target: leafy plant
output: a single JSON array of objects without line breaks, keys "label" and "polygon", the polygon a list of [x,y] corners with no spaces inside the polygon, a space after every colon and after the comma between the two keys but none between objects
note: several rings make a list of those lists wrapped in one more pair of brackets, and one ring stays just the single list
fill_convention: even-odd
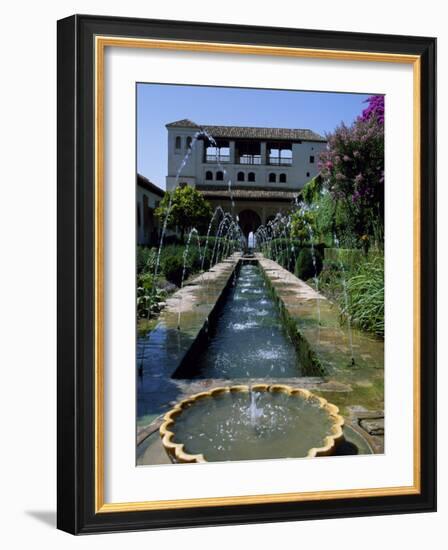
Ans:
[{"label": "leafy plant", "polygon": [[308,182],[302,189],[302,196],[304,201],[309,205],[318,201],[322,191],[323,187],[323,182],[322,178],[319,174]]},{"label": "leafy plant", "polygon": [[319,275],[319,291],[323,293],[327,297],[336,303],[340,301],[342,292],[342,271],[340,262],[338,261],[329,260],[325,259],[322,269]]},{"label": "leafy plant", "polygon": [[201,193],[189,185],[179,186],[172,192],[166,192],[159,206],[155,212],[156,216],[164,223],[167,216],[167,227],[173,229],[178,228],[181,234],[181,240],[183,243],[185,232],[194,227],[199,230],[204,230],[211,218],[212,214],[212,210],[210,204],[206,201]]},{"label": "leafy plant", "polygon": [[154,277],[152,273],[145,272],[138,275],[137,278],[137,315],[141,318],[148,318],[150,315],[159,311],[159,303],[165,298],[166,294],[165,292],[157,288],[154,282]]},{"label": "leafy plant", "polygon": [[316,215],[314,212],[298,210],[291,214],[291,235],[295,238],[302,244],[306,242],[311,242],[312,237],[315,233],[316,223]]},{"label": "leafy plant", "polygon": [[350,316],[351,320],[362,329],[375,334],[384,338],[384,259],[382,255],[378,255],[370,260],[363,262],[354,276],[350,277],[347,281],[347,289],[349,300],[348,311],[343,310],[345,314]]},{"label": "leafy plant", "polygon": [[[162,268],[166,279],[170,282],[178,286],[181,286],[182,278],[184,267],[184,260],[182,254],[177,254],[173,255],[168,255],[163,259]],[[188,275],[190,271],[190,267],[187,263],[185,270],[185,276],[189,276]]]},{"label": "leafy plant", "polygon": [[146,272],[154,272],[156,263],[157,255],[157,251],[155,248],[151,248],[142,246],[137,246],[137,273]]},{"label": "leafy plant", "polygon": [[321,272],[322,268],[322,257],[318,250],[314,250],[314,260],[313,255],[311,248],[302,248],[299,253],[296,261],[295,270],[295,275],[301,279],[306,280],[316,276]]}]

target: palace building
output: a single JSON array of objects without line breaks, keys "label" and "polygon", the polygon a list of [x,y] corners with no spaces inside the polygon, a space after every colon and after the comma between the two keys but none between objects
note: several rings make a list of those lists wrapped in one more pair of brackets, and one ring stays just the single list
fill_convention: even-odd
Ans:
[{"label": "palace building", "polygon": [[[168,132],[168,174],[166,178],[166,187],[169,192],[177,185],[190,185],[198,189],[211,204],[213,208],[219,205],[230,212],[232,197],[235,205],[233,214],[238,215],[241,229],[247,235],[261,224],[265,224],[279,212],[287,212],[305,184],[319,173],[317,164],[320,152],[326,148],[326,138],[308,129],[299,129],[203,125],[184,119],[166,125]],[[185,163],[186,154],[191,147],[191,151]],[[229,192],[229,179],[232,184]]]}]

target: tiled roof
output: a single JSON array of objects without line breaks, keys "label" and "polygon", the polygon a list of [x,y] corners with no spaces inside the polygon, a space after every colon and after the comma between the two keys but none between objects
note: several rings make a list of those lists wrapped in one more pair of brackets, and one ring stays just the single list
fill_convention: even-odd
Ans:
[{"label": "tiled roof", "polygon": [[208,186],[197,185],[196,189],[202,193],[205,198],[210,199],[217,199],[222,198],[231,200],[232,196],[236,200],[248,199],[255,200],[268,200],[293,201],[300,194],[300,190],[277,189],[271,188],[233,188],[230,194],[228,187]]},{"label": "tiled roof", "polygon": [[166,127],[173,127],[192,128],[200,128],[200,126],[196,124],[196,123],[188,119],[183,119],[181,120],[166,124]]},{"label": "tiled roof", "polygon": [[211,125],[200,125],[188,119],[185,119],[173,122],[166,125],[167,128],[196,128],[199,130],[203,129],[214,138],[237,138],[242,139],[247,138],[252,139],[275,140],[288,140],[292,141],[299,140],[327,142],[325,138],[309,129],[272,128],[266,127],[227,126]]},{"label": "tiled roof", "polygon": [[153,183],[148,179],[140,174],[137,174],[137,184],[142,187],[152,192],[157,195],[157,196],[162,197],[165,195],[165,191],[160,188]]}]

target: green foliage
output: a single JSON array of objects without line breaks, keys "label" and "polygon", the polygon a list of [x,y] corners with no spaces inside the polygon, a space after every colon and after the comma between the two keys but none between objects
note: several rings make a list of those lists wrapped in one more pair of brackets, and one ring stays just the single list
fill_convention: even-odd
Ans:
[{"label": "green foliage", "polygon": [[[183,242],[184,233],[194,227],[200,231],[204,231],[212,216],[212,210],[210,204],[206,201],[201,193],[191,186],[187,185],[182,187],[178,187],[171,193],[167,192],[155,212],[156,216],[164,223],[166,216],[168,215],[167,226],[172,229],[178,228],[181,233],[181,238]],[[168,210],[171,199],[171,208],[169,214]]]},{"label": "green foliage", "polygon": [[320,273],[322,269],[322,257],[318,250],[314,250],[314,258],[316,265],[314,265],[312,249],[308,248],[302,248],[299,253],[297,257],[295,268],[295,275],[301,279],[306,280],[314,277]]},{"label": "green foliage", "polygon": [[156,261],[157,257],[157,249],[143,246],[137,246],[137,257],[136,261],[137,265],[137,273],[145,272],[149,272],[153,273],[155,270]]},{"label": "green foliage", "polygon": [[340,262],[338,261],[329,260],[325,258],[322,269],[319,276],[319,291],[323,293],[328,298],[336,303],[340,301],[343,287],[343,280],[342,278],[343,274]]},{"label": "green foliage", "polygon": [[230,250],[232,242],[222,238],[210,237],[205,249],[206,237],[199,237],[200,249],[197,242],[192,239],[185,257],[186,246],[179,244],[165,244],[161,251],[160,264],[156,280],[155,276],[155,268],[157,259],[158,249],[141,246],[137,246],[137,315],[139,319],[148,319],[160,311],[159,303],[165,300],[167,293],[163,288],[167,281],[177,286],[181,286],[185,260],[185,279],[191,275],[201,270],[203,263],[203,257],[205,253],[204,270],[209,269],[214,248],[216,244],[214,263],[219,249],[220,260],[225,251]]},{"label": "green foliage", "polygon": [[[162,263],[162,268],[165,278],[170,282],[177,286],[181,285],[184,266],[184,262],[183,255],[179,254],[173,255],[167,255],[163,258]],[[186,265],[186,271],[185,276],[187,277],[190,270],[188,265]]]},{"label": "green foliage", "polygon": [[323,187],[323,181],[320,175],[317,175],[304,186],[302,190],[302,196],[305,202],[309,205],[318,201],[320,197]]},{"label": "green foliage", "polygon": [[160,263],[161,267],[161,272],[167,280],[177,286],[181,286],[185,260],[185,279],[194,273],[200,271],[202,263],[202,256],[205,252],[206,257],[204,264],[204,269],[208,268],[212,253],[212,248],[209,243],[206,252],[205,247],[200,250],[198,246],[190,244],[186,258],[185,255],[186,247],[183,245],[171,245],[167,246],[162,249],[161,259]]},{"label": "green foliage", "polygon": [[287,246],[280,249],[275,256],[275,261],[281,265],[281,266],[290,271],[294,270],[296,255],[295,250],[291,250],[291,246]]},{"label": "green foliage", "polygon": [[[267,244],[261,247],[261,251],[266,257],[275,261],[283,267],[293,273],[295,272],[297,257],[302,249],[309,249],[311,255],[311,244],[307,243],[303,245],[299,239],[276,238],[278,239],[273,239]],[[313,245],[316,253],[317,262],[323,258],[324,245],[321,243]],[[313,277],[314,275],[314,265],[313,267]]]},{"label": "green foliage", "polygon": [[292,237],[296,238],[301,243],[309,242],[311,238],[311,234],[314,235],[315,233],[316,221],[316,216],[314,212],[297,210],[291,214],[291,233]]},{"label": "green foliage", "polygon": [[[356,234],[355,229],[354,207],[347,201],[336,201],[329,192],[325,191],[319,195],[313,195],[312,210],[308,217],[306,223],[302,222],[300,227],[305,243],[309,236],[309,227],[307,223],[311,224],[311,228],[315,238],[319,242],[324,243],[328,246],[332,247],[335,233],[337,235],[342,246],[350,248],[361,247],[363,243]],[[294,216],[299,218],[299,212]]]},{"label": "green foliage", "polygon": [[154,277],[152,273],[144,272],[137,275],[137,314],[139,318],[147,318],[151,315],[159,311],[158,305],[165,297],[165,292],[157,288],[154,283]]},{"label": "green foliage", "polygon": [[378,254],[374,259],[363,262],[355,274],[347,280],[347,289],[349,300],[348,311],[343,311],[346,315],[348,314],[353,322],[363,330],[374,333],[379,336],[384,337],[384,257]]},{"label": "green foliage", "polygon": [[326,248],[324,253],[325,261],[334,262],[332,263],[338,264],[342,263],[346,271],[350,273],[355,272],[359,265],[364,262],[365,256],[362,250],[358,249]]}]

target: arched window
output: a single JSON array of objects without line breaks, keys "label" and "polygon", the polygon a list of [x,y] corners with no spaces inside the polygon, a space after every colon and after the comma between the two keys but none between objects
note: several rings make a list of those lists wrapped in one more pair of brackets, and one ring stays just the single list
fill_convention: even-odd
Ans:
[{"label": "arched window", "polygon": [[244,172],[238,172],[237,177],[237,181],[241,181],[244,182],[245,180],[245,176]]},{"label": "arched window", "polygon": [[191,146],[192,142],[192,138],[190,136],[186,138],[186,147],[188,150]]},{"label": "arched window", "polygon": [[176,136],[175,142],[175,146],[176,150],[180,150],[181,148],[181,138],[180,136]]},{"label": "arched window", "polygon": [[217,173],[216,171],[216,180],[219,181],[223,181],[223,173],[222,171],[218,171]]},{"label": "arched window", "polygon": [[208,180],[213,180],[213,173],[211,171],[207,171],[205,175],[205,179]]},{"label": "arched window", "polygon": [[255,173],[253,172],[249,172],[248,177],[248,181],[251,182],[255,182]]},{"label": "arched window", "polygon": [[270,173],[269,176],[269,182],[271,183],[275,183],[276,181],[276,174],[274,173]]},{"label": "arched window", "polygon": [[282,183],[286,183],[287,181],[287,177],[286,173],[281,173],[279,177],[279,182]]}]

